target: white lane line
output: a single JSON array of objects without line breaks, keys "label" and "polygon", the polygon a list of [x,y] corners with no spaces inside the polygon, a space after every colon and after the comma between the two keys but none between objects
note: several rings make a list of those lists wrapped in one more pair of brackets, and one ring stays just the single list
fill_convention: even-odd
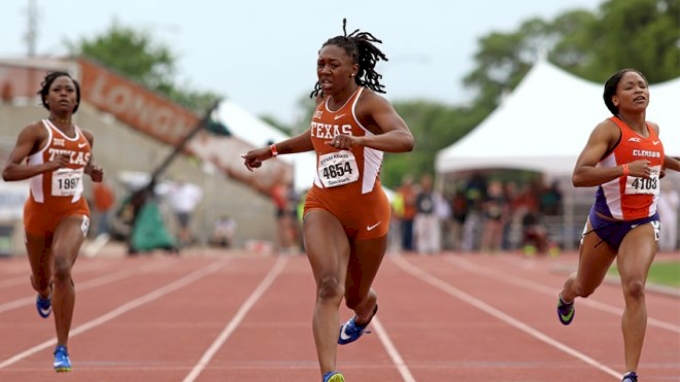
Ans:
[{"label": "white lane line", "polygon": [[[472,273],[483,276],[488,277],[538,292],[552,297],[557,298],[557,293],[555,288],[539,283],[531,281],[503,272],[482,267],[464,259],[447,257],[445,260]],[[623,309],[590,298],[588,299],[578,299],[578,304],[583,305],[621,317],[623,314]],[[648,325],[680,334],[680,326],[660,320],[654,318],[648,317]]]},{"label": "white lane line", "polygon": [[[210,274],[218,271],[231,261],[227,259],[214,262],[208,266],[193,272],[173,282],[155,290],[145,295],[130,301],[107,313],[81,325],[71,330],[69,338],[72,338],[114,319],[128,312],[158,299],[168,294],[184,287]],[[56,344],[56,339],[52,339],[44,342],[17,354],[1,362],[0,363],[0,369],[5,368]]]},{"label": "white lane line", "polygon": [[275,264],[262,281],[241,306],[233,317],[211,345],[205,352],[197,363],[183,380],[183,382],[194,382],[210,362],[214,356],[240,324],[247,314],[268,289],[281,272],[288,261],[288,257],[284,256],[279,256]]},{"label": "white lane line", "polygon": [[554,339],[543,333],[472,296],[454,287],[448,283],[406,261],[400,256],[390,257],[401,269],[428,284],[508,324],[553,347],[584,362],[609,375],[617,379],[621,378],[621,374],[590,357]]},{"label": "white lane line", "polygon": [[[80,292],[100,286],[108,284],[127,278],[136,274],[140,274],[155,270],[169,265],[169,263],[153,263],[140,268],[125,269],[115,273],[95,278],[81,283],[77,283],[77,292]],[[0,313],[36,303],[36,295],[31,295],[33,296],[18,299],[0,305]]]},{"label": "white lane line", "polygon": [[[17,276],[10,278],[3,279],[0,283],[0,288],[4,288],[16,285],[28,283],[30,284],[30,269],[27,264],[27,270],[23,271],[21,276]],[[78,274],[84,274],[104,267],[110,265],[105,263],[84,263],[78,267]]]},{"label": "white lane line", "polygon": [[385,348],[401,376],[404,382],[416,382],[416,381],[402,357],[381,323],[377,316],[371,321],[371,323],[384,347]]}]

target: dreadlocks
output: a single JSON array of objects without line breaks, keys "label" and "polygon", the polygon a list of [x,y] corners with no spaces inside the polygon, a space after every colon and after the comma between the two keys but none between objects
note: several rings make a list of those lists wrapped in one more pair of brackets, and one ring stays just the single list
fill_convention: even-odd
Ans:
[{"label": "dreadlocks", "polygon": [[[360,86],[364,86],[376,92],[385,93],[384,86],[379,81],[383,76],[375,71],[375,66],[379,60],[388,61],[386,55],[373,44],[383,42],[367,32],[360,32],[358,28],[351,33],[347,35],[346,26],[346,19],[343,17],[343,35],[330,38],[322,45],[322,48],[328,45],[334,45],[344,49],[347,55],[351,57],[353,61],[359,65],[359,69],[355,79],[356,84]],[[310,99],[321,94],[321,84],[317,81],[313,90],[310,95]]]}]

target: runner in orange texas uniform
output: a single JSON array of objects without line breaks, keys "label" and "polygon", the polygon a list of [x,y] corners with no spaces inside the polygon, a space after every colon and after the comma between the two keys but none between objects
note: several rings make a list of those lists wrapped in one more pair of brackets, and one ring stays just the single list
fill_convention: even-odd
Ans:
[{"label": "runner in orange texas uniform", "polygon": [[96,182],[103,180],[103,170],[92,162],[93,135],[77,127],[72,121],[72,115],[77,111],[80,100],[80,86],[68,73],[56,72],[47,75],[39,92],[43,105],[50,113],[49,118],[29,124],[21,130],[3,172],[3,180],[10,181],[30,179],[30,193],[24,207],[24,224],[28,257],[32,269],[31,284],[38,293],[36,307],[41,317],[47,318],[54,309],[57,338],[57,345],[54,352],[54,367],[57,372],[66,372],[72,370],[67,345],[75,301],[75,291],[70,272],[88,231],[90,211],[83,195],[83,174],[87,174]]},{"label": "runner in orange texas uniform", "polygon": [[[304,243],[316,284],[316,302],[313,319],[313,332],[323,382],[344,382],[344,376],[336,370],[337,344],[346,344],[359,339],[377,311],[377,295],[371,287],[387,247],[387,236],[390,220],[390,206],[379,181],[383,152],[406,152],[413,149],[414,140],[407,126],[387,100],[377,94],[384,92],[374,65],[387,57],[373,44],[382,42],[370,34],[357,31],[327,39],[319,52],[317,62],[317,83],[312,94],[318,102],[309,129],[300,135],[264,148],[253,150],[243,156],[248,169],[255,169],[272,156],[315,150],[317,155],[317,168],[314,185],[306,197],[304,213]],[[339,321],[339,307],[343,299],[355,315],[340,327]]]}]

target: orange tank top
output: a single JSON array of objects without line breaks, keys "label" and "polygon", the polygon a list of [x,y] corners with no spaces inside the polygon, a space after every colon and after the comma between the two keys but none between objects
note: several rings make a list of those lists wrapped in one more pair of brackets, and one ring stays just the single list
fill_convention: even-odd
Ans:
[{"label": "orange tank top", "polygon": [[337,110],[331,110],[328,106],[330,96],[318,105],[314,112],[310,126],[310,134],[317,158],[317,170],[313,184],[320,189],[332,192],[341,192],[347,195],[360,195],[372,192],[379,183],[379,176],[384,152],[370,148],[356,145],[349,150],[339,150],[325,143],[337,135],[368,136],[373,134],[360,123],[356,117],[356,104],[365,88],[359,87],[351,97]]},{"label": "orange tank top", "polygon": [[28,163],[32,165],[39,165],[53,160],[57,154],[66,154],[71,158],[67,167],[40,174],[30,179],[30,197],[35,203],[53,206],[55,210],[67,209],[81,201],[83,190],[83,179],[84,169],[89,161],[91,154],[91,145],[80,129],[76,125],[74,137],[69,137],[56,127],[49,120],[45,119],[42,122],[48,133],[48,138],[46,143],[40,151],[28,157]]},{"label": "orange tank top", "polygon": [[598,187],[596,197],[595,210],[600,213],[619,220],[633,220],[653,216],[656,212],[658,199],[660,191],[660,172],[664,162],[664,148],[654,129],[647,124],[648,136],[644,137],[639,135],[620,119],[612,116],[611,121],[615,123],[621,131],[621,139],[612,152],[598,163],[597,167],[614,167],[642,159],[649,160],[652,171],[651,177],[647,179],[630,176],[623,176],[605,183]]}]

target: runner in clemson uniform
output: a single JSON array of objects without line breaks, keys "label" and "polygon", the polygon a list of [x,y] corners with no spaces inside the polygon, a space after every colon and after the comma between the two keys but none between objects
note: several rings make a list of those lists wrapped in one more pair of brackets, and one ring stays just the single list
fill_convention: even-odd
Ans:
[{"label": "runner in clemson uniform", "polygon": [[310,134],[317,156],[317,172],[314,179],[314,184],[307,196],[305,203],[305,214],[314,209],[325,209],[339,219],[348,237],[358,240],[378,238],[388,234],[390,218],[390,204],[380,184],[379,175],[383,157],[382,151],[363,146],[355,146],[347,150],[339,150],[329,144],[337,135],[359,136],[374,135],[356,120],[355,113],[356,104],[365,88],[359,86],[346,104],[336,111],[330,110],[328,106],[329,98],[319,104],[314,113],[310,127]]},{"label": "runner in clemson uniform", "polygon": [[663,145],[659,138],[659,126],[646,120],[646,110],[649,103],[648,83],[642,73],[633,69],[624,69],[611,76],[605,85],[603,97],[605,104],[613,116],[599,124],[593,131],[576,164],[572,178],[575,187],[597,187],[595,201],[590,211],[581,240],[579,261],[577,271],[570,275],[559,294],[557,309],[559,321],[568,326],[575,317],[574,300],[578,297],[588,297],[600,285],[615,259],[619,273],[626,307],[622,319],[622,326],[626,372],[622,377],[622,382],[638,382],[637,371],[646,329],[647,316],[644,297],[645,284],[649,269],[657,251],[660,229],[657,207],[662,174],[666,169],[680,171],[680,161],[665,155]]},{"label": "runner in clemson uniform", "polygon": [[[312,326],[322,382],[344,382],[344,376],[336,370],[337,345],[351,343],[361,337],[377,310],[377,297],[372,285],[387,247],[387,237],[390,221],[390,205],[378,179],[384,152],[406,152],[412,150],[414,141],[408,127],[387,100],[376,93],[384,93],[380,74],[375,71],[376,62],[387,58],[374,44],[382,42],[369,33],[356,31],[348,35],[346,29],[344,34],[327,40],[319,52],[317,62],[317,82],[311,96],[316,97],[317,105],[308,130],[293,138],[243,154],[245,167],[252,170],[261,166],[262,162],[280,154],[287,154],[316,150],[317,162],[314,184],[306,196],[303,225],[305,249],[315,279],[317,296]],[[343,298],[348,308],[354,311],[354,316],[340,327],[339,308]]]},{"label": "runner in clemson uniform", "polygon": [[71,363],[67,347],[75,300],[75,288],[71,275],[72,269],[89,227],[89,209],[83,194],[83,175],[87,174],[96,182],[103,180],[103,170],[92,162],[92,147],[94,139],[92,133],[80,129],[72,122],[72,115],[77,111],[80,100],[80,88],[78,83],[66,72],[52,72],[45,77],[39,92],[43,105],[50,113],[49,118],[29,124],[21,130],[3,172],[3,181],[16,181],[29,179],[30,191],[24,207],[24,225],[28,258],[31,266],[31,285],[38,293],[36,300],[36,309],[41,317],[46,318],[54,311],[57,338],[53,366],[56,372],[67,372],[71,370]]}]

